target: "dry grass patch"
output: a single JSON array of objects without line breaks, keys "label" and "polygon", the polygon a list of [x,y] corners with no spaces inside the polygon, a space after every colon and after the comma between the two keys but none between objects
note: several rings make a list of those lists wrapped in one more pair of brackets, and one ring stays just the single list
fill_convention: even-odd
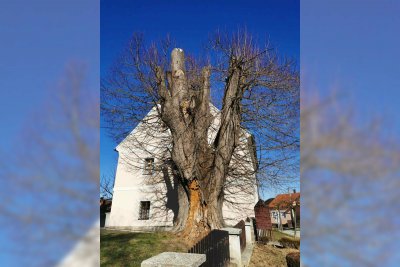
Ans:
[{"label": "dry grass patch", "polygon": [[289,248],[284,248],[282,249],[276,248],[270,245],[256,244],[254,248],[249,267],[262,267],[266,266],[283,267],[287,267],[285,258],[288,253],[293,252],[297,252],[300,250]]}]

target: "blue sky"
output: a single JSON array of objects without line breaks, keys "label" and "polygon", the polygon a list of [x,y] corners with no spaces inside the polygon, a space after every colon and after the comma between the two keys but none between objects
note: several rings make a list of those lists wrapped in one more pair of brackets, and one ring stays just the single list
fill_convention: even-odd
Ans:
[{"label": "blue sky", "polygon": [[[94,92],[98,93],[99,81],[100,55],[99,4],[97,0],[66,1],[40,0],[36,1],[6,0],[1,2],[0,15],[0,34],[1,38],[0,61],[0,120],[1,124],[0,153],[1,163],[5,164],[10,170],[20,170],[20,164],[13,159],[16,154],[26,154],[23,147],[18,145],[29,143],[20,139],[24,134],[25,126],[43,123],[42,118],[33,116],[34,113],[46,114],[50,94],[57,95],[57,84],[63,76],[66,65],[73,62],[80,62],[86,66],[88,87]],[[0,262],[6,266],[24,266],[29,259],[29,264],[33,266],[50,259],[55,260],[62,257],[70,249],[73,244],[72,240],[67,241],[63,236],[59,236],[55,245],[49,247],[45,254],[38,249],[34,259],[30,259],[26,254],[19,254],[24,247],[41,248],[30,243],[33,236],[42,234],[47,231],[50,223],[43,223],[42,229],[34,229],[33,224],[26,224],[19,222],[8,216],[2,216],[0,238],[1,249],[0,254]],[[61,195],[58,199],[51,201],[43,201],[40,194],[35,193],[17,183],[10,177],[1,177],[5,189],[8,205],[14,204],[13,208],[24,214],[40,203],[40,210],[52,210],[66,201]],[[81,219],[91,225],[99,210],[93,209],[93,219]],[[15,238],[20,233],[27,233],[22,244],[19,239]],[[61,179],[54,182],[58,187],[69,182]],[[46,220],[46,213],[42,213],[42,219]],[[32,180],[36,178],[33,173],[29,176]],[[89,189],[79,188],[83,191],[89,192]],[[75,218],[74,222],[78,222],[80,218]],[[38,186],[42,180],[37,179]],[[0,168],[0,177],[3,173]],[[64,224],[69,223],[67,218]],[[40,154],[38,150],[33,152]],[[92,196],[97,199],[98,195]]]},{"label": "blue sky", "polygon": [[[253,1],[248,5],[243,1],[233,0],[228,3],[223,1],[175,1],[171,2],[165,1],[120,1],[117,5],[115,1],[103,0],[101,4],[101,75],[105,74],[121,52],[134,32],[142,32],[148,41],[157,41],[169,34],[176,40],[178,46],[194,54],[199,53],[210,35],[218,29],[230,32],[244,27],[255,36],[261,40],[270,40],[274,48],[283,55],[294,58],[298,61],[300,56],[299,44],[300,40],[299,26],[299,1],[290,0],[278,1]],[[101,173],[106,175],[112,174],[116,166],[117,154],[114,150],[115,144],[107,135],[105,130],[101,128]],[[273,195],[277,192],[270,192],[266,196]]]}]

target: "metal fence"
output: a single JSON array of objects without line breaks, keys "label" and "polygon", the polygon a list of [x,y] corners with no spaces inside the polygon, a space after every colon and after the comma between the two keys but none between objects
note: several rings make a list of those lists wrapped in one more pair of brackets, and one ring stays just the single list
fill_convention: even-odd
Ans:
[{"label": "metal fence", "polygon": [[270,229],[257,229],[257,241],[262,242],[268,242],[268,241],[272,240],[272,230]]},{"label": "metal fence", "polygon": [[206,262],[201,265],[201,267],[224,267],[228,266],[230,260],[229,245],[229,234],[227,231],[217,230],[212,230],[209,234],[200,241],[190,249],[189,249],[188,253],[206,254]]},{"label": "metal fence", "polygon": [[242,220],[234,226],[234,228],[238,228],[242,230],[241,234],[240,235],[240,243],[241,251],[243,251],[245,249],[246,245],[246,239],[245,222]]}]

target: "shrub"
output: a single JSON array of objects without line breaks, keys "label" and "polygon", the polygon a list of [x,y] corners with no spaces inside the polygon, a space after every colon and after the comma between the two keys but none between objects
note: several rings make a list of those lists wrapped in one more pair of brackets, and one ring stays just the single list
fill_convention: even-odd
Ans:
[{"label": "shrub", "polygon": [[295,239],[288,237],[282,237],[279,241],[284,247],[288,248],[292,248],[299,249],[300,247],[300,241],[299,239]]},{"label": "shrub", "polygon": [[300,267],[300,252],[291,252],[293,253],[289,253],[286,255],[286,259],[287,267]]},{"label": "shrub", "polygon": [[267,236],[261,236],[263,237],[259,237],[259,242],[262,243],[268,243],[269,241],[269,237]]}]

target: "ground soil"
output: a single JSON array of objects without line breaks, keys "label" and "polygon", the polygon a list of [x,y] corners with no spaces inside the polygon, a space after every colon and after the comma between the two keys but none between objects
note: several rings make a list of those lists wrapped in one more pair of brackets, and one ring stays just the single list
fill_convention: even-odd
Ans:
[{"label": "ground soil", "polygon": [[256,244],[254,248],[249,267],[265,267],[269,266],[278,267],[287,267],[285,258],[288,253],[293,252],[297,252],[300,250],[288,248],[276,248],[270,245],[262,244]]}]

